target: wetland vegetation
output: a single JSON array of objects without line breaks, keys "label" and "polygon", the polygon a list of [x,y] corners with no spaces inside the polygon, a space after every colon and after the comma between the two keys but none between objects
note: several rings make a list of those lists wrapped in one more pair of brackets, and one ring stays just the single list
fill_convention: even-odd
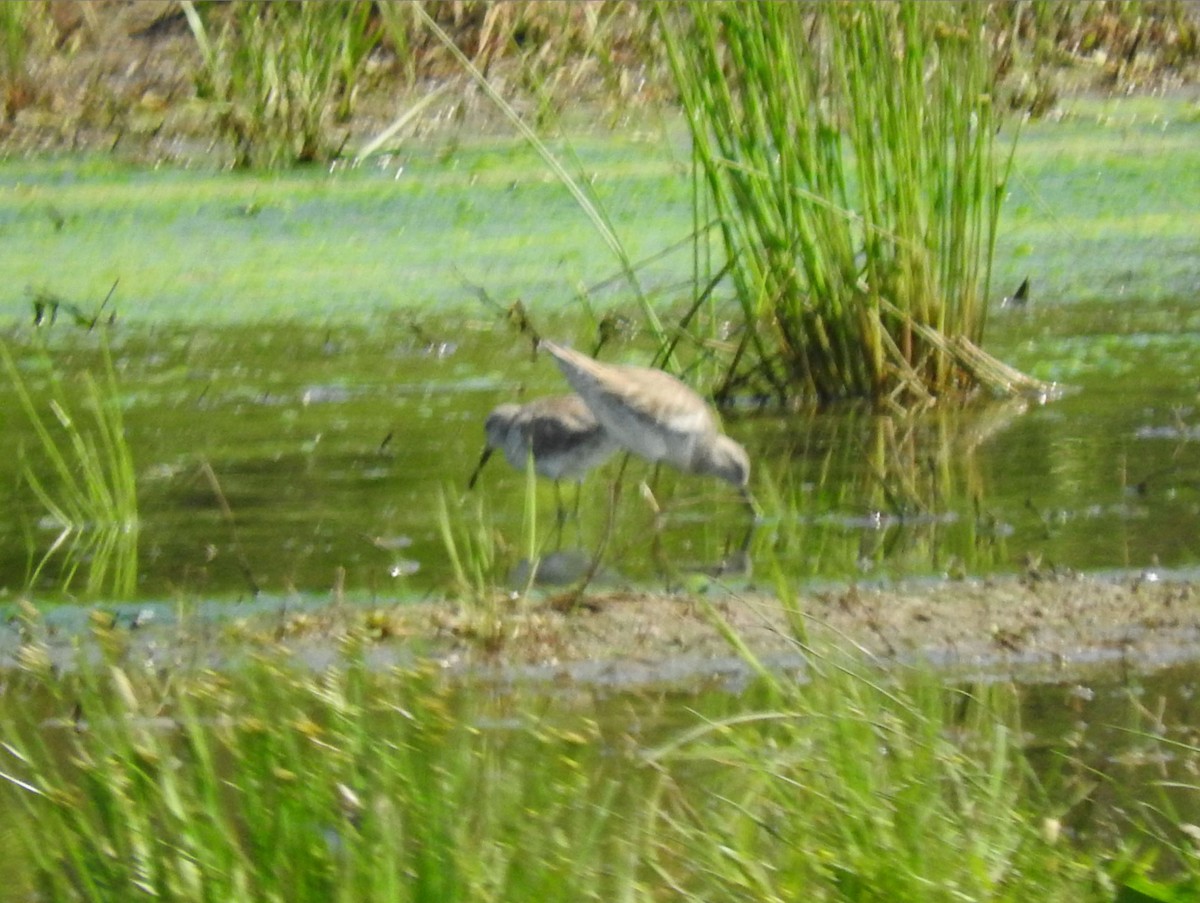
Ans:
[{"label": "wetland vegetation", "polygon": [[[0,527],[0,579],[9,615],[0,642],[0,859],[12,899],[515,899],[1189,900],[1197,897],[1196,567],[1200,560],[1200,108],[1195,91],[1196,15],[1184,4],[1000,4],[965,9],[994,39],[998,107],[1028,112],[1004,190],[963,242],[990,250],[992,277],[965,275],[988,313],[987,351],[1064,395],[914,409],[767,404],[721,362],[739,344],[751,286],[767,284],[732,244],[695,242],[706,219],[694,133],[677,113],[665,7],[634,4],[0,4],[5,102],[0,188],[5,366],[0,384],[0,459],[10,515]],[[749,447],[763,519],[749,534],[737,495],[717,485],[614,460],[583,484],[580,518],[555,532],[551,488],[495,467],[464,493],[494,403],[564,391],[549,360],[529,353],[533,333],[644,364],[668,344],[686,380],[725,399],[725,429]],[[530,559],[576,568],[603,542],[609,551],[587,595],[528,585]],[[533,131],[515,138],[479,78]],[[329,36],[323,60],[295,53],[313,28]],[[435,24],[475,69],[468,77]]]}]

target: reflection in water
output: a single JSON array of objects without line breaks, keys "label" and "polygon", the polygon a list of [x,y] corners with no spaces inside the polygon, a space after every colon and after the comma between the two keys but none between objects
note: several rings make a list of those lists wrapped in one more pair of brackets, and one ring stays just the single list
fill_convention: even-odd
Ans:
[{"label": "reflection in water", "polygon": [[[19,368],[6,344],[0,343],[0,360],[16,403],[7,410],[19,409],[25,418],[19,423],[30,436],[27,444],[22,442],[12,476],[31,493],[41,514],[38,524],[57,534],[43,550],[26,535],[30,565],[29,584],[38,585],[43,576],[65,592],[82,593],[85,599],[133,597],[137,589],[139,520],[135,469],[123,422],[122,409],[105,327],[101,327],[95,338],[99,358],[78,376],[78,388],[70,391],[48,349],[38,339],[33,342]],[[43,377],[35,383],[21,372],[31,367]]]},{"label": "reflection in water", "polygon": [[1200,710],[1200,673],[1194,664],[1162,669],[1150,674],[1111,672],[1094,681],[1028,686],[1021,690],[1023,726],[1032,739],[1027,748],[1051,794],[1066,802],[1062,820],[1065,829],[1078,839],[1106,841],[1127,840],[1135,823],[1162,830],[1157,838],[1140,838],[1163,846],[1163,851],[1194,850],[1194,842],[1178,835],[1176,826],[1200,821],[1200,796],[1195,791],[1195,774],[1200,764]]},{"label": "reflection in water", "polygon": [[[778,512],[778,520],[756,552],[769,550],[785,561],[798,561],[803,575],[869,574],[885,568],[891,573],[984,573],[1002,568],[1008,555],[1004,539],[1011,531],[988,510],[989,485],[982,459],[986,447],[1028,411],[1028,401],[1013,399],[958,408],[944,407],[907,415],[879,414],[862,407],[830,413],[810,413],[801,424],[793,422],[768,459],[779,463],[762,478],[768,510]],[[849,541],[835,541],[834,533]]]},{"label": "reflection in water", "polygon": [[[536,572],[533,576],[532,585],[556,587],[569,586],[587,575],[593,564],[593,552],[580,548],[555,551],[538,559]],[[529,559],[521,558],[511,570],[508,577],[508,585],[516,590],[530,585],[531,565]],[[595,576],[594,581],[601,584],[610,582],[612,574],[602,569]]]}]

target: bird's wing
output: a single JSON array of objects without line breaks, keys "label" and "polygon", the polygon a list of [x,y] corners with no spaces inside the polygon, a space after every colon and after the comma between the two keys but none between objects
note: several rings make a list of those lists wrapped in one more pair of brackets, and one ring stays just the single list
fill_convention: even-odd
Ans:
[{"label": "bird's wing", "polygon": [[604,364],[574,350],[544,341],[571,386],[594,408],[597,403],[610,407],[622,407],[640,419],[654,422],[664,428],[675,432],[696,434],[714,431],[716,427],[708,406],[701,397],[677,378],[661,370],[637,366]]}]

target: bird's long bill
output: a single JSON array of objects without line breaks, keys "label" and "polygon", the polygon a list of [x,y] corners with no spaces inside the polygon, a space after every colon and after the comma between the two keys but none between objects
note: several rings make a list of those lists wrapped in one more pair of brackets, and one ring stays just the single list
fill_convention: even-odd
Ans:
[{"label": "bird's long bill", "polygon": [[468,490],[472,490],[480,473],[494,451],[493,447],[485,447],[477,465],[470,477],[467,484]]}]

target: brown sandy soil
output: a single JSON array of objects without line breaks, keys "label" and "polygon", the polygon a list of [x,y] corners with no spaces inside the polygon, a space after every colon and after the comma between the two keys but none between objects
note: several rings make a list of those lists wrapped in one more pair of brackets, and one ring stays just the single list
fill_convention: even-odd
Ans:
[{"label": "brown sandy soil", "polygon": [[[796,600],[811,649],[841,649],[861,657],[895,663],[927,663],[956,672],[1048,680],[1119,662],[1140,670],[1195,658],[1200,651],[1200,590],[1197,585],[1138,577],[1112,581],[1077,576],[956,582],[893,590],[851,588],[802,597]],[[522,615],[509,613],[493,620],[494,632],[478,614],[448,614],[443,607],[403,613],[404,628],[429,641],[427,653],[448,666],[480,666],[501,662],[506,669],[546,678],[569,677],[613,683],[670,682],[747,673],[716,621],[721,618],[753,653],[770,666],[799,666],[803,650],[795,637],[786,606],[770,595],[673,596],[647,592],[621,592],[585,597],[584,604],[564,613],[547,606]]]}]

